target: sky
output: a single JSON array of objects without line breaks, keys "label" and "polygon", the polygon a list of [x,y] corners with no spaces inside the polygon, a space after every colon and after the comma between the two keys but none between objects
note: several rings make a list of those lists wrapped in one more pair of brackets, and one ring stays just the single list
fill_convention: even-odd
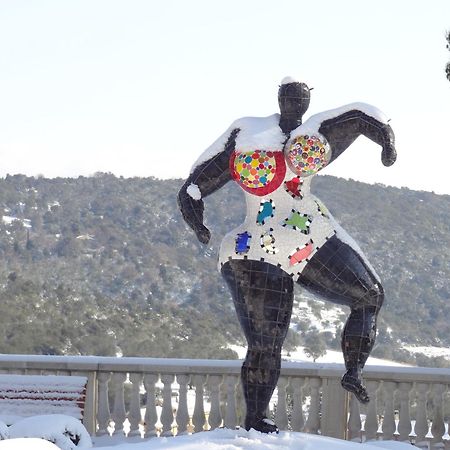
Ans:
[{"label": "sky", "polygon": [[450,57],[445,38],[446,31],[450,30],[450,2],[446,0],[378,0],[374,2],[355,0],[279,0],[163,0],[0,0],[0,177],[17,173],[45,177],[91,175],[97,172],[108,172],[127,177],[187,178],[194,160],[236,119],[243,116],[265,116],[278,112],[277,91],[282,77],[291,76],[313,87],[311,104],[306,116],[354,102],[366,102],[379,108],[389,117],[396,136],[398,159],[394,166],[387,168],[381,164],[379,147],[362,137],[322,173],[368,182],[450,194],[449,153],[450,82],[445,78],[445,66]]}]

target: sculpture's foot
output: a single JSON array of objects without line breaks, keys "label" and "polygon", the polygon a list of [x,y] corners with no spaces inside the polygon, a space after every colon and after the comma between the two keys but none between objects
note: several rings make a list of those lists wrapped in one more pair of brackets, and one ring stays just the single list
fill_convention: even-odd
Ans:
[{"label": "sculpture's foot", "polygon": [[246,419],[245,428],[248,432],[250,429],[254,429],[260,432],[265,433],[279,433],[279,430],[275,423],[269,419],[264,417],[264,418],[259,419],[255,419],[251,421]]},{"label": "sculpture's foot", "polygon": [[356,396],[357,400],[363,404],[367,404],[370,400],[370,399],[365,386],[361,382],[359,378],[353,374],[353,372],[349,370],[344,375],[341,380],[341,384],[343,388],[352,393]]}]

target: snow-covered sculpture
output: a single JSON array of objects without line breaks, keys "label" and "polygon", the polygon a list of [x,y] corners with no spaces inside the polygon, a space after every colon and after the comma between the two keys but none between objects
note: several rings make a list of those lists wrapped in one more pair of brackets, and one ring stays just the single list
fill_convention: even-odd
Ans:
[{"label": "snow-covered sculpture", "polygon": [[393,131],[382,113],[371,105],[356,103],[314,115],[302,124],[302,118],[310,103],[310,90],[307,85],[288,77],[283,80],[278,93],[280,113],[265,117],[247,117],[236,120],[198,159],[177,198],[184,218],[203,244],[209,241],[210,233],[203,223],[203,198],[217,190],[231,180],[236,181],[246,193],[247,213],[245,222],[225,236],[222,242],[219,255],[220,270],[231,292],[239,320],[249,345],[241,374],[247,409],[245,427],[265,432],[277,431],[276,425],[264,416],[279,377],[282,345],[288,330],[293,303],[294,282],[335,303],[349,306],[351,311],[342,333],[342,348],[346,369],[341,382],[343,387],[354,394],[360,402],[367,403],[369,398],[361,378],[362,370],[374,344],[377,316],[384,299],[383,289],[379,278],[357,245],[337,223],[322,203],[309,192],[312,175],[331,163],[362,134],[382,147],[381,160],[386,167],[392,165],[396,159]]}]

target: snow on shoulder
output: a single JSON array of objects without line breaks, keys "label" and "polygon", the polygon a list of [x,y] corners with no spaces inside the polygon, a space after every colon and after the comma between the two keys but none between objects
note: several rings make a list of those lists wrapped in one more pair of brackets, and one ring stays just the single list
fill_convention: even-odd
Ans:
[{"label": "snow on shoulder", "polygon": [[209,160],[224,150],[225,146],[233,130],[238,129],[240,130],[236,138],[236,149],[243,151],[248,151],[256,149],[270,151],[278,151],[282,150],[283,144],[285,138],[279,126],[279,114],[274,114],[266,117],[245,117],[238,119],[231,124],[223,134],[204,151],[191,168],[191,174],[196,167]]},{"label": "snow on shoulder", "polygon": [[360,102],[348,104],[340,107],[315,114],[308,118],[304,123],[290,133],[292,138],[304,134],[310,134],[317,133],[322,123],[327,120],[332,119],[340,115],[354,110],[363,112],[365,114],[376,119],[382,123],[387,124],[389,120],[385,114],[377,108],[372,105]]}]

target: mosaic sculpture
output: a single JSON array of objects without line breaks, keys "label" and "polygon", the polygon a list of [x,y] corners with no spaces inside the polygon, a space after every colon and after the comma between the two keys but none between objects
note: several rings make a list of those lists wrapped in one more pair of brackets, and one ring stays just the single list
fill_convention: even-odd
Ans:
[{"label": "mosaic sculpture", "polygon": [[311,176],[331,163],[362,134],[381,146],[381,161],[387,167],[397,160],[393,132],[385,117],[379,110],[367,104],[355,103],[314,115],[302,124],[302,118],[310,104],[310,90],[307,85],[288,77],[283,80],[278,93],[280,113],[261,118],[251,117],[238,119],[200,157],[179,193],[178,200],[184,218],[202,243],[209,243],[210,233],[203,223],[203,199],[233,179],[245,192],[247,211],[245,222],[225,236],[222,242],[219,255],[220,270],[231,292],[238,317],[248,343],[248,351],[242,367],[241,377],[247,409],[245,427],[268,433],[278,431],[277,426],[266,417],[266,411],[280,372],[282,346],[288,330],[293,304],[294,282],[332,302],[350,307],[350,313],[342,333],[342,348],[346,370],[341,381],[342,386],[364,404],[370,400],[362,380],[362,370],[374,344],[377,316],[383,303],[384,295],[380,279],[358,246],[338,224],[322,203],[310,193]]}]

